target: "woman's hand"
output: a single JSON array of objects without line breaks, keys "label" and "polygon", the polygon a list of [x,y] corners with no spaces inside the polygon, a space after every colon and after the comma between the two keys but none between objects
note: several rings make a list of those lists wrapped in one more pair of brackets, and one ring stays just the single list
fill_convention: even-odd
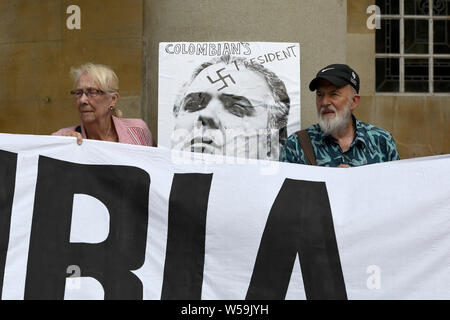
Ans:
[{"label": "woman's hand", "polygon": [[77,144],[80,145],[82,144],[82,140],[83,140],[82,136],[79,132],[73,131],[69,131],[71,132],[64,133],[63,136],[73,136],[77,138]]},{"label": "woman's hand", "polygon": [[341,164],[336,167],[338,168],[349,168],[351,167],[347,164]]}]

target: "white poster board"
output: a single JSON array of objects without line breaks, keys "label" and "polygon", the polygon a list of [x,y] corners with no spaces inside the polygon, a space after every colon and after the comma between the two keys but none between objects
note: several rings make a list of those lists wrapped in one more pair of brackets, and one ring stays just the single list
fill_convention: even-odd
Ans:
[{"label": "white poster board", "polygon": [[248,158],[278,160],[279,150],[288,135],[300,129],[300,47],[298,43],[240,42],[168,42],[159,44],[158,144],[173,149]]}]

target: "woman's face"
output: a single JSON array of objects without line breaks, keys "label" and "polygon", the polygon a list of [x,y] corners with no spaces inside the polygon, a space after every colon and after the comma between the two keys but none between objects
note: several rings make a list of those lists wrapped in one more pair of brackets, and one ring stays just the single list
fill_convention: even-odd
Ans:
[{"label": "woman's face", "polygon": [[[76,96],[76,102],[82,123],[98,122],[103,121],[111,115],[110,106],[115,106],[119,95],[115,92],[112,96],[109,94],[101,91],[97,92],[94,90],[101,90],[98,85],[89,74],[83,73],[79,79],[75,90],[84,90],[80,97]],[[89,97],[85,92],[90,90],[92,93]]]}]

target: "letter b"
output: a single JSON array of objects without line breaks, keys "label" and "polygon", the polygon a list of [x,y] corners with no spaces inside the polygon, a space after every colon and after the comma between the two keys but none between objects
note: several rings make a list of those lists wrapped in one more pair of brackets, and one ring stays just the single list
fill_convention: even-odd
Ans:
[{"label": "letter b", "polygon": [[[25,290],[25,299],[63,299],[68,266],[77,265],[83,272],[83,277],[93,277],[103,285],[106,299],[142,299],[143,293],[142,283],[137,276],[130,271],[138,269],[144,264],[147,234],[148,216],[148,206],[150,179],[147,173],[139,168],[124,166],[100,165],[83,165],[53,159],[41,156],[39,160],[35,199]],[[87,194],[101,201],[108,209],[110,216],[109,234],[106,240],[100,243],[70,243],[71,221],[74,194]]]}]

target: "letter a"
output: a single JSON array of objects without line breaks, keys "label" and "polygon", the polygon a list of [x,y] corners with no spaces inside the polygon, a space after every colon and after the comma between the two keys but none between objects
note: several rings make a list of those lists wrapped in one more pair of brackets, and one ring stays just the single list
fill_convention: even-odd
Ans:
[{"label": "letter a", "polygon": [[70,30],[78,29],[79,31],[81,28],[81,11],[79,6],[75,5],[69,5],[71,6],[67,7],[66,13],[69,14],[73,14],[67,18],[66,23],[67,28]]},{"label": "letter a", "polygon": [[261,241],[250,284],[246,298],[248,300],[280,300],[285,298],[297,253],[299,257],[306,297],[309,300],[346,300],[347,296],[345,286],[333,223],[331,208],[325,183],[319,182],[286,179],[271,209]]},{"label": "letter a", "polygon": [[369,16],[366,22],[366,24],[367,28],[371,30],[376,29],[381,29],[380,22],[380,14],[381,10],[380,10],[379,6],[375,5],[369,5],[366,11],[367,14],[374,13],[370,16]]},{"label": "letter a", "polygon": [[367,283],[367,288],[371,290],[376,289],[380,289],[381,287],[381,269],[379,266],[375,265],[370,265],[372,266],[368,266],[366,272],[370,275],[367,280],[366,285]]}]

